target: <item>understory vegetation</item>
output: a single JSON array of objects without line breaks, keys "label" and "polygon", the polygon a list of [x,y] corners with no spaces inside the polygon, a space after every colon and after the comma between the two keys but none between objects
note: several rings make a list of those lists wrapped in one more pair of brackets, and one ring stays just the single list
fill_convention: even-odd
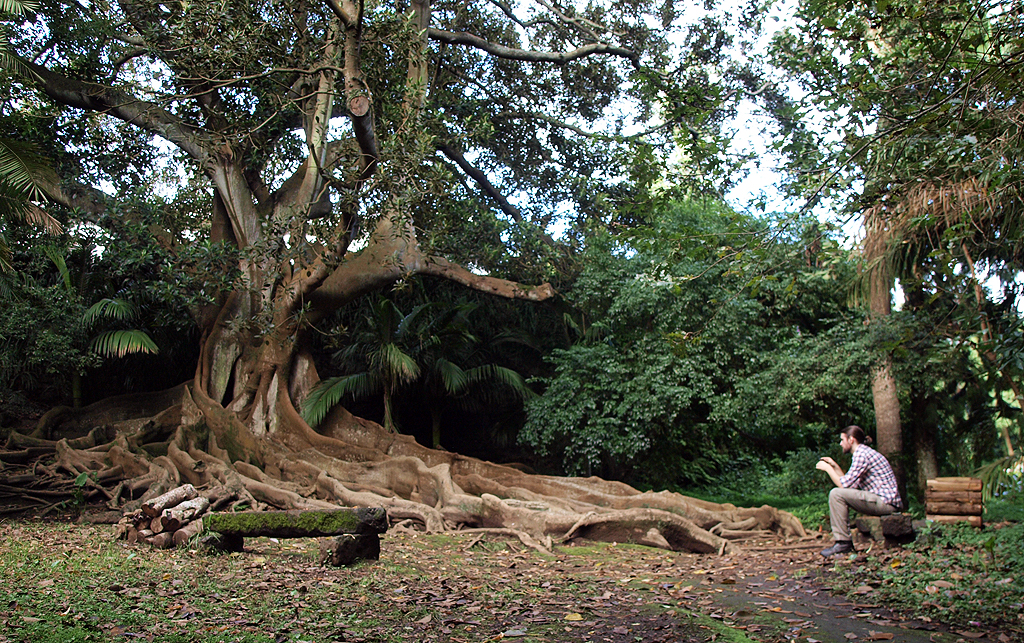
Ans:
[{"label": "understory vegetation", "polygon": [[[997,503],[986,514],[987,528],[977,529],[965,524],[932,524],[917,535],[915,543],[899,549],[877,549],[851,562],[838,562],[832,588],[853,598],[879,601],[899,611],[940,623],[957,623],[968,629],[972,623],[991,625],[1024,618],[1024,554],[1020,545],[1024,538],[1024,511],[1019,494]],[[1012,516],[1013,522],[993,519],[1001,515]]]}]

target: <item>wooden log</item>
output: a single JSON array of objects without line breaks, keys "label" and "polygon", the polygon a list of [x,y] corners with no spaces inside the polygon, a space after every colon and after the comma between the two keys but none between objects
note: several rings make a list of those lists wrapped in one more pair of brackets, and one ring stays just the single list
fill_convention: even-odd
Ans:
[{"label": "wooden log", "polygon": [[147,542],[158,549],[167,549],[174,546],[173,534],[166,532],[156,534],[146,540]]},{"label": "wooden log", "polygon": [[982,503],[982,491],[926,491],[925,496],[926,502],[957,502]]},{"label": "wooden log", "polygon": [[190,500],[180,503],[173,507],[164,510],[159,518],[162,523],[163,531],[174,532],[180,529],[186,524],[190,522],[207,510],[210,505],[209,500],[203,496],[199,496]]},{"label": "wooden log", "polygon": [[197,497],[198,493],[194,486],[190,484],[185,484],[174,488],[156,497],[151,499],[142,505],[142,510],[151,517],[156,517],[160,515],[164,509],[175,506],[180,503]]},{"label": "wooden log", "polygon": [[203,531],[203,521],[193,521],[173,533],[173,540],[175,545],[181,546]]},{"label": "wooden log", "polygon": [[983,504],[979,503],[961,502],[938,502],[926,501],[926,513],[940,515],[977,515],[979,516],[983,514]]},{"label": "wooden log", "polygon": [[149,529],[154,533],[163,533],[165,530],[165,526],[164,521],[162,516],[158,516],[151,519],[149,525]]},{"label": "wooden log", "polygon": [[926,483],[926,489],[930,491],[981,491],[983,487],[982,480],[977,478],[963,477],[946,477],[942,478],[928,479]]},{"label": "wooden log", "polygon": [[368,534],[344,534],[326,541],[322,541],[320,545],[319,560],[321,565],[329,565],[337,567],[349,565],[360,560],[378,560],[380,556],[380,542],[379,535],[375,533]]},{"label": "wooden log", "polygon": [[369,508],[341,508],[329,511],[302,511],[298,510],[282,511],[219,513],[206,514],[203,519],[206,530],[228,535],[236,535],[244,537],[255,537],[262,536],[283,538],[296,537],[316,537],[337,536],[343,534],[384,533],[388,527],[386,511],[381,507]]},{"label": "wooden log", "polygon": [[982,517],[975,515],[940,515],[926,514],[926,519],[933,522],[942,523],[968,522],[975,527],[982,527]]}]

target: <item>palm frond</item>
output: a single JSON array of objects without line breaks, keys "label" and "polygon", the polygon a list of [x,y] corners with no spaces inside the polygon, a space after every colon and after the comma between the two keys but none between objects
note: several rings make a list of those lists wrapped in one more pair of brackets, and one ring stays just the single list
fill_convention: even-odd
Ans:
[{"label": "palm frond", "polygon": [[38,12],[39,4],[36,0],[0,0],[0,13],[18,16],[28,13]]},{"label": "palm frond", "polygon": [[404,317],[402,313],[392,301],[383,297],[379,297],[372,305],[371,326],[376,327],[378,335],[382,337],[392,337],[397,331]]},{"label": "palm frond", "polygon": [[471,383],[492,382],[510,389],[522,399],[529,399],[537,395],[531,390],[522,376],[514,370],[493,364],[489,364],[467,370],[466,373]]},{"label": "palm frond", "polygon": [[83,322],[90,325],[101,319],[110,319],[122,321],[133,319],[137,316],[138,312],[137,308],[130,302],[126,300],[114,298],[105,298],[98,301],[87,309],[83,315]]},{"label": "palm frond", "polygon": [[1008,455],[978,469],[973,473],[974,477],[981,479],[983,483],[983,499],[986,503],[997,493],[1005,488],[1019,487],[1024,476],[1024,454]]},{"label": "palm frond", "polygon": [[58,249],[53,246],[46,246],[43,251],[57,269],[69,294],[74,292],[74,288],[72,284],[70,272],[67,266],[63,255]]},{"label": "palm frond", "polygon": [[433,307],[431,303],[417,305],[410,313],[401,317],[395,328],[395,337],[405,337],[413,333],[420,319],[426,313],[424,312]]},{"label": "palm frond", "polygon": [[470,379],[465,370],[448,360],[443,358],[438,358],[434,363],[434,369],[438,374],[446,392],[450,395],[456,395],[464,391],[469,384]]},{"label": "palm frond", "polygon": [[413,381],[419,376],[420,368],[413,357],[401,350],[399,346],[393,343],[386,343],[373,355],[381,371],[388,374],[400,383],[408,383]]},{"label": "palm frond", "polygon": [[142,330],[132,329],[130,330],[121,330],[105,331],[94,337],[90,343],[90,350],[104,357],[122,358],[127,355],[143,353],[154,354],[158,352],[158,348],[151,338]]},{"label": "palm frond", "polygon": [[23,194],[25,199],[31,201],[45,201],[51,196],[60,195],[59,178],[48,161],[32,144],[0,137],[0,175],[16,189]]},{"label": "palm frond", "polygon": [[329,378],[318,383],[303,402],[301,416],[312,427],[317,427],[334,407],[345,397],[359,398],[375,393],[378,387],[369,373],[358,373],[351,375]]}]

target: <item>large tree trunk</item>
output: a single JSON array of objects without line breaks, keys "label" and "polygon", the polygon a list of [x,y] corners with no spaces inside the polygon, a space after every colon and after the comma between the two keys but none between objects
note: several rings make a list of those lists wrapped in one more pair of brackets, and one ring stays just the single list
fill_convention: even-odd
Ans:
[{"label": "large tree trunk", "polygon": [[911,425],[913,438],[914,459],[916,467],[915,488],[919,497],[923,499],[927,480],[938,477],[937,434],[938,419],[936,415],[934,406],[926,396],[916,392],[911,401],[913,420]]},{"label": "large tree trunk", "polygon": [[[903,468],[903,452],[899,394],[892,364],[891,356],[887,354],[871,370],[871,385],[876,424],[878,451],[888,459],[896,476],[901,493],[905,496],[905,478]],[[893,279],[884,255],[885,235],[884,221],[873,219],[866,222],[867,237],[864,245],[868,248],[869,274],[868,278],[870,315],[869,323],[879,322],[891,314],[891,295]]]}]

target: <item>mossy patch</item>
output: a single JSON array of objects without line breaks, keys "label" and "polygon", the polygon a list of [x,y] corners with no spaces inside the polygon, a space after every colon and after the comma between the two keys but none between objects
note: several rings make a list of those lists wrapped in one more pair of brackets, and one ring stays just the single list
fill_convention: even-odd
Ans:
[{"label": "mossy patch", "polygon": [[359,509],[343,508],[333,511],[283,511],[220,513],[209,514],[204,517],[204,529],[222,534],[248,536],[293,537],[320,537],[362,533],[383,533],[386,529],[386,518],[381,508]]}]

